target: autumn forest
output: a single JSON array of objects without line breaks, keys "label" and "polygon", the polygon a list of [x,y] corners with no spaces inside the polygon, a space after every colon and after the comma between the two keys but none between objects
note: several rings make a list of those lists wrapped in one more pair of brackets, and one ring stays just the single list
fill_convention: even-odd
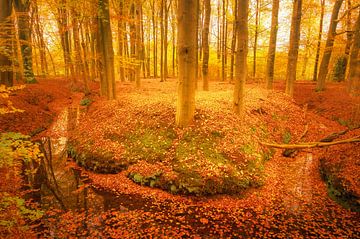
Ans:
[{"label": "autumn forest", "polygon": [[360,238],[360,0],[93,0],[85,1],[63,0],[0,0],[0,238]]}]

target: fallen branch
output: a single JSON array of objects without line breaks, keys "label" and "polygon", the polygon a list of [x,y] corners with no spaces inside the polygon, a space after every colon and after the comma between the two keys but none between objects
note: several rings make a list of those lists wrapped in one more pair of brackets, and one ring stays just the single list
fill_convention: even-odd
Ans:
[{"label": "fallen branch", "polygon": [[294,144],[278,144],[272,143],[260,142],[260,144],[268,147],[284,149],[302,149],[309,148],[322,147],[348,143],[360,142],[360,136],[358,136],[353,138],[342,140],[330,142],[313,142]]}]

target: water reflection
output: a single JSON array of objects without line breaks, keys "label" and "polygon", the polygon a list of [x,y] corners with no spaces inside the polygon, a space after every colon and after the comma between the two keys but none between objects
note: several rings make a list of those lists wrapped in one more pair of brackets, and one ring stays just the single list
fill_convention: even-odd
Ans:
[{"label": "water reflection", "polygon": [[67,137],[68,133],[75,128],[79,120],[80,113],[79,108],[67,108],[59,115],[58,119],[52,126],[50,134],[52,137],[46,137],[41,140],[41,148],[45,156],[38,171],[36,188],[40,189],[36,199],[39,201],[44,209],[48,209],[52,208],[64,210],[76,210],[81,209],[97,211],[104,211],[109,209],[122,207],[114,195],[98,191],[91,188],[88,178],[82,175],[80,170],[73,165],[72,160],[67,157],[66,150]]}]

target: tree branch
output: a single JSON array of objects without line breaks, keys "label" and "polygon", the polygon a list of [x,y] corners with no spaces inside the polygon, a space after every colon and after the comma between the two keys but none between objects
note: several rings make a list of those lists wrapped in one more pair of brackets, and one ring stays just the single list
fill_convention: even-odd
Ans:
[{"label": "tree branch", "polygon": [[357,137],[331,142],[311,142],[296,144],[280,144],[272,143],[260,142],[260,144],[268,147],[286,149],[302,149],[309,148],[322,147],[348,143],[360,142],[360,136],[357,136]]}]

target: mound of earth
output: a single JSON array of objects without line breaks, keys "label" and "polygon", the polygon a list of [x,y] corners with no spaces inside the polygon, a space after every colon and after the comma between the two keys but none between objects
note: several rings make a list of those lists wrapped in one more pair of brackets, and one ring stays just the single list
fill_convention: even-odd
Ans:
[{"label": "mound of earth", "polygon": [[290,98],[280,93],[269,93],[265,90],[257,89],[248,89],[246,103],[247,114],[244,122],[232,113],[232,90],[225,90],[210,92],[197,92],[195,121],[190,127],[182,129],[176,127],[174,123],[175,115],[175,96],[165,91],[155,92],[143,91],[124,94],[119,100],[110,102],[98,101],[91,106],[89,111],[81,120],[69,141],[68,153],[81,165],[98,173],[116,173],[125,170],[129,178],[140,184],[160,188],[175,193],[205,195],[210,194],[227,193],[231,194],[240,192],[247,188],[261,185],[264,178],[263,170],[265,162],[272,157],[273,151],[262,146],[260,142],[266,141],[282,143],[295,143],[301,140],[312,140],[304,137],[304,130],[307,129],[320,137],[328,134],[335,124],[329,128],[322,124],[320,128],[315,115],[307,119],[307,112],[295,105]]},{"label": "mound of earth", "polygon": [[[345,144],[334,147],[329,147],[320,157],[320,165],[322,174],[328,185],[329,195],[344,206],[360,213],[360,161],[359,163],[360,155],[360,143],[352,143],[350,144]],[[347,133],[338,139],[347,139],[357,137],[360,135],[360,128]]]}]

